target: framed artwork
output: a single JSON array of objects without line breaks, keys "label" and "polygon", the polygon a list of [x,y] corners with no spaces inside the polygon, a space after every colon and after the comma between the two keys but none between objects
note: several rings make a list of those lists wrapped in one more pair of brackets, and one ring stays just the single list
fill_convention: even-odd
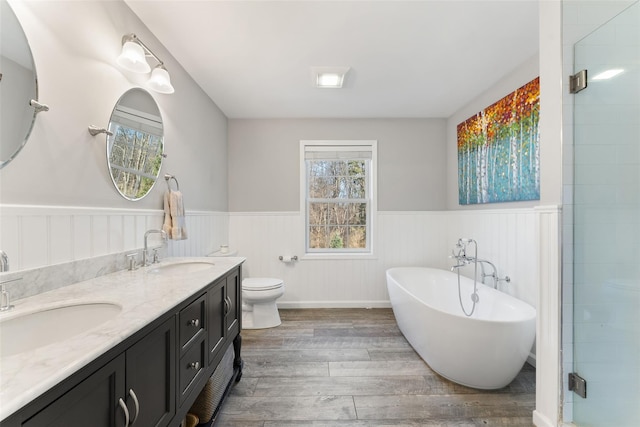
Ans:
[{"label": "framed artwork", "polygon": [[540,96],[539,78],[536,78],[458,125],[457,132],[459,204],[463,205],[532,200],[540,200],[540,167],[539,136]]}]

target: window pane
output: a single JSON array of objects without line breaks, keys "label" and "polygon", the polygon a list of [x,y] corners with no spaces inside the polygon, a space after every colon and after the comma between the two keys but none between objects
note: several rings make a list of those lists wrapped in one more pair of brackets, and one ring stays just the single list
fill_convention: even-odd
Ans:
[{"label": "window pane", "polygon": [[335,186],[334,182],[336,178],[332,177],[324,177],[311,177],[309,187],[309,198],[331,198],[331,188]]},{"label": "window pane", "polygon": [[324,248],[328,248],[328,239],[327,234],[326,227],[322,226],[309,226],[309,247],[315,249]]},{"label": "window pane", "polygon": [[366,225],[367,221],[367,203],[351,203],[350,206],[349,224],[354,225]]},{"label": "window pane", "polygon": [[361,199],[366,198],[366,181],[365,177],[353,177],[350,182],[349,191],[349,198],[357,199]]},{"label": "window pane", "polygon": [[328,203],[309,203],[309,225],[323,225],[327,224],[328,210]]},{"label": "window pane", "polygon": [[329,205],[328,225],[344,225],[348,224],[349,214],[349,204],[345,203],[333,203]]},{"label": "window pane", "polygon": [[366,248],[366,226],[349,226],[348,229],[348,236],[349,234],[348,243],[348,248]]},{"label": "window pane", "polygon": [[346,247],[347,227],[335,226],[331,227],[328,227],[329,241],[329,247],[333,249],[342,249]]},{"label": "window pane", "polygon": [[348,175],[348,169],[347,162],[345,161],[332,161],[327,163],[331,163],[331,170],[333,175],[336,176],[344,176]]}]

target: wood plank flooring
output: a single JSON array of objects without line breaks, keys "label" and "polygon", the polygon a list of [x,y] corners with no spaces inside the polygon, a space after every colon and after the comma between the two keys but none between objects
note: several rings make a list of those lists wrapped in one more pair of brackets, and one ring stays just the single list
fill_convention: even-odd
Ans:
[{"label": "wood plank flooring", "polygon": [[280,309],[282,324],[278,328],[243,331],[242,357],[245,363],[243,376],[226,400],[214,425],[218,427],[305,427],[423,426],[446,427],[500,426],[505,427],[532,426],[532,413],[535,403],[535,370],[527,364],[510,386],[494,391],[480,391],[455,384],[434,373],[413,350],[398,329],[391,309]]}]

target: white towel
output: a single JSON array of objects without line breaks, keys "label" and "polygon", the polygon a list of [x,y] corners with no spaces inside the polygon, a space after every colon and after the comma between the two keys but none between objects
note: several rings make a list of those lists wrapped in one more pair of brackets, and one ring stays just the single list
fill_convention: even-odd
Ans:
[{"label": "white towel", "polygon": [[185,223],[183,200],[181,192],[177,191],[166,191],[164,198],[164,204],[165,220],[163,225],[163,229],[167,234],[168,238],[175,240],[179,240],[188,239]]},{"label": "white towel", "polygon": [[168,238],[171,238],[171,232],[172,224],[170,207],[169,206],[170,192],[169,190],[164,193],[164,221],[162,229],[166,234]]}]

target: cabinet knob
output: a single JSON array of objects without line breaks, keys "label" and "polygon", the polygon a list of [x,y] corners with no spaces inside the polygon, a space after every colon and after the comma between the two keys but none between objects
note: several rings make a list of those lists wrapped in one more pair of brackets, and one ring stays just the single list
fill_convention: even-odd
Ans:
[{"label": "cabinet knob", "polygon": [[189,327],[190,326],[193,326],[198,327],[200,322],[199,323],[199,319],[193,319],[188,322]]},{"label": "cabinet knob", "polygon": [[191,362],[188,367],[189,369],[193,369],[198,370],[200,368],[200,364],[197,360],[196,362]]}]

